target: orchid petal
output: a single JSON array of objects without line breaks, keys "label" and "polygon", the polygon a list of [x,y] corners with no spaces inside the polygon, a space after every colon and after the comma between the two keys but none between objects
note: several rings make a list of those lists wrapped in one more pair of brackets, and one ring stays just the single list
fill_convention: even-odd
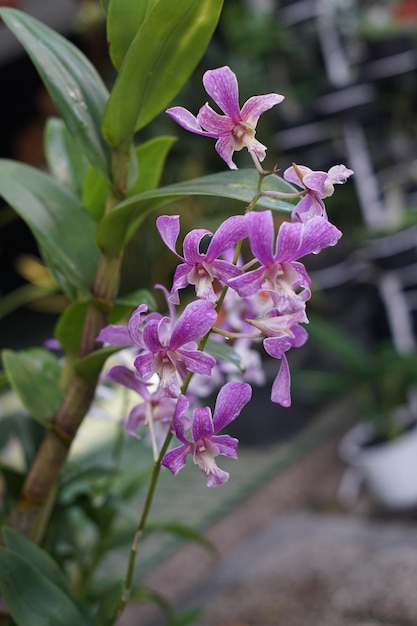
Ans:
[{"label": "orchid petal", "polygon": [[304,256],[310,253],[316,253],[327,247],[334,246],[342,236],[341,231],[335,226],[329,222],[326,218],[318,216],[312,218],[305,223],[305,234],[303,238],[303,242],[300,256]]},{"label": "orchid petal", "polygon": [[169,324],[170,319],[165,317],[160,320],[150,320],[145,326],[143,333],[143,341],[148,350],[149,350],[153,353],[157,353],[165,348],[165,346],[161,344],[160,337],[159,329],[161,324],[167,326],[165,325]]},{"label": "orchid petal", "polygon": [[178,290],[182,289],[188,286],[189,282],[188,279],[188,275],[190,271],[190,266],[185,263],[177,266],[174,274],[172,287],[169,298],[169,301],[174,304],[178,304],[179,302]]},{"label": "orchid petal", "polygon": [[142,378],[147,379],[151,377],[153,373],[152,367],[153,355],[150,353],[146,353],[135,358],[134,365],[137,370]]},{"label": "orchid petal", "polygon": [[260,116],[265,112],[284,100],[284,96],[279,94],[272,93],[257,96],[253,96],[246,101],[242,107],[241,114],[242,121],[249,124],[254,129],[255,129]]},{"label": "orchid petal", "polygon": [[161,464],[167,468],[173,475],[177,475],[179,471],[185,467],[187,457],[191,452],[192,445],[188,444],[184,444],[167,452],[164,456],[162,460]]},{"label": "orchid petal", "polygon": [[326,172],[318,171],[314,171],[304,176],[303,181],[304,186],[308,189],[316,193],[321,197],[325,197],[326,189],[325,185],[328,180],[328,175]]},{"label": "orchid petal", "polygon": [[298,170],[302,178],[308,174],[313,173],[311,169],[305,166],[297,165],[297,170],[292,166],[286,169],[283,175],[284,179],[291,183],[295,184],[300,187],[304,187],[303,181],[301,180],[299,175],[297,171]]},{"label": "orchid petal", "polygon": [[249,401],[252,395],[252,389],[247,383],[229,382],[222,387],[218,393],[213,416],[214,432],[217,433],[236,418],[244,407]]},{"label": "orchid petal", "polygon": [[190,303],[184,310],[177,322],[172,333],[170,345],[170,350],[175,350],[179,347],[189,342],[203,337],[212,327],[217,316],[212,304],[205,301],[199,300]]},{"label": "orchid petal", "polygon": [[248,141],[247,147],[249,151],[254,153],[258,159],[258,160],[262,162],[265,158],[267,149],[265,145],[258,141],[256,138],[252,137],[249,143]]},{"label": "orchid petal", "polygon": [[236,215],[225,220],[219,227],[214,234],[207,249],[206,259],[209,263],[212,261],[225,251],[234,246],[239,241],[246,237],[246,223],[243,215]]},{"label": "orchid petal", "polygon": [[198,442],[202,439],[212,436],[214,431],[212,418],[211,411],[209,407],[201,407],[194,410],[193,416],[192,429],[192,433],[193,439],[197,446],[197,453],[201,452]]},{"label": "orchid petal", "polygon": [[124,429],[126,433],[140,440],[140,437],[137,433],[138,428],[145,425],[146,419],[146,405],[144,402],[133,407],[130,412],[127,418],[124,422]]},{"label": "orchid petal", "polygon": [[179,348],[178,353],[187,370],[191,371],[198,374],[209,376],[213,368],[216,364],[215,358],[210,355],[197,350],[190,351]]},{"label": "orchid petal", "polygon": [[182,418],[183,415],[187,410],[189,406],[189,400],[182,394],[178,397],[177,401],[173,419],[172,427],[176,437],[184,444],[188,444],[189,442],[185,436],[185,431],[184,422]]},{"label": "orchid petal", "polygon": [[230,476],[229,473],[221,469],[214,463],[214,467],[212,469],[210,473],[206,473],[207,479],[207,486],[210,488],[218,486],[227,482]]},{"label": "orchid petal", "polygon": [[283,222],[280,227],[278,232],[275,259],[281,262],[289,262],[298,258],[303,255],[299,252],[302,243],[304,232],[305,232],[304,225],[298,222]]},{"label": "orchid petal", "polygon": [[147,312],[148,308],[146,304],[142,304],[133,312],[129,320],[127,327],[132,341],[137,345],[141,347],[143,346],[142,336],[143,334],[139,327],[143,323],[142,314]]},{"label": "orchid petal", "polygon": [[108,325],[100,331],[96,339],[99,342],[106,343],[111,345],[122,346],[132,346],[132,340],[126,325]]},{"label": "orchid petal", "polygon": [[259,260],[261,264],[267,267],[274,262],[273,252],[272,252],[274,236],[274,224],[271,211],[251,212],[245,215],[249,240],[252,251],[255,257]]},{"label": "orchid petal", "polygon": [[226,136],[228,137],[223,137],[219,138],[215,145],[215,148],[220,157],[225,161],[229,168],[234,170],[238,169],[232,158],[235,150],[230,136]]},{"label": "orchid petal", "polygon": [[238,84],[236,76],[228,66],[206,71],[203,77],[203,84],[207,92],[224,113],[230,117],[236,125],[241,119],[239,103]]},{"label": "orchid petal", "polygon": [[177,123],[186,130],[193,133],[200,135],[216,138],[218,135],[206,131],[202,129],[196,117],[186,109],[183,107],[176,106],[166,110],[166,113]]},{"label": "orchid petal", "polygon": [[219,259],[212,262],[212,266],[215,275],[218,280],[223,284],[228,284],[228,281],[235,277],[242,275],[242,270],[236,266],[220,259]]},{"label": "orchid petal", "polygon": [[138,389],[143,383],[138,380],[136,373],[123,365],[119,365],[111,368],[107,375],[110,378],[114,381],[130,389],[139,393]]},{"label": "orchid petal", "polygon": [[352,170],[347,168],[345,165],[341,164],[337,165],[331,167],[328,172],[328,177],[330,181],[335,184],[341,184],[345,183],[348,178],[354,174]]},{"label": "orchid petal", "polygon": [[230,117],[220,114],[213,110],[211,106],[206,102],[200,109],[197,115],[197,121],[210,135],[217,138],[226,136],[231,134],[236,124],[234,122]]},{"label": "orchid petal", "polygon": [[247,272],[228,281],[228,285],[232,288],[242,297],[247,297],[259,292],[262,288],[265,267],[260,267],[255,270]]},{"label": "orchid petal", "polygon": [[165,244],[178,258],[182,258],[176,251],[176,244],[180,231],[179,215],[164,215],[157,218],[156,223],[157,228],[162,240]]},{"label": "orchid petal", "polygon": [[184,256],[185,260],[189,263],[198,263],[205,259],[205,255],[200,253],[200,244],[202,239],[206,236],[211,236],[212,232],[206,229],[194,229],[188,233],[184,239],[183,246]]},{"label": "orchid petal", "polygon": [[239,443],[238,439],[232,437],[228,435],[215,435],[211,437],[211,441],[217,446],[219,450],[219,454],[235,459],[238,458],[237,452],[237,448]]},{"label": "orchid petal", "polygon": [[288,408],[291,404],[290,386],[291,380],[290,371],[286,357],[283,355],[279,371],[273,383],[271,393],[271,401]]}]

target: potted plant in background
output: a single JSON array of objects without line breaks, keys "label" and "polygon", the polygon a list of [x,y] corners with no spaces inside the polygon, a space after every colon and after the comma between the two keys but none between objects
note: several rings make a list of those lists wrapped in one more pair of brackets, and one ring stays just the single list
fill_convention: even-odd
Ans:
[{"label": "potted plant in background", "polygon": [[342,459],[365,484],[376,503],[390,510],[408,509],[417,506],[417,352],[413,351],[405,354],[400,353],[390,341],[379,340],[375,345],[369,347],[362,344],[353,334],[322,318],[314,317],[309,326],[309,335],[327,352],[332,354],[343,367],[338,371],[325,372],[321,387],[323,391],[343,392],[352,403],[352,410],[357,412],[358,422],[342,439],[339,445],[339,453]]}]

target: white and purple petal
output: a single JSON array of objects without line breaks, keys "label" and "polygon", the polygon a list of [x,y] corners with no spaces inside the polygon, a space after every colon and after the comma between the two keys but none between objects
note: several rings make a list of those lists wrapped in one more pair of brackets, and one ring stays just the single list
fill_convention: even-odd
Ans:
[{"label": "white and purple petal", "polygon": [[267,211],[247,213],[245,217],[250,245],[254,255],[262,265],[267,266],[271,265],[274,261],[273,252],[273,245],[275,237],[275,232],[273,219],[271,211]]},{"label": "white and purple petal", "polygon": [[227,435],[212,435],[211,440],[218,448],[220,454],[234,459],[238,459],[237,450],[239,442],[236,438]]},{"label": "white and purple petal", "polygon": [[212,304],[206,301],[198,300],[187,305],[177,322],[172,333],[170,345],[170,350],[175,350],[187,343],[201,338],[211,329],[217,316]]},{"label": "white and purple petal", "polygon": [[207,130],[210,135],[216,138],[229,136],[232,132],[235,124],[231,118],[227,116],[219,114],[211,108],[209,104],[205,103],[200,109],[197,115],[197,120],[201,127]]},{"label": "white and purple petal", "polygon": [[189,444],[184,444],[167,452],[164,456],[162,460],[161,464],[168,469],[173,475],[177,475],[179,471],[185,467],[186,463],[187,456],[192,452],[193,445],[188,443]]},{"label": "white and purple petal", "polygon": [[213,416],[214,432],[216,433],[221,430],[237,417],[243,408],[249,401],[252,394],[252,390],[250,385],[246,383],[230,382],[224,385],[220,390],[218,394],[214,410]]},{"label": "white and purple petal", "polygon": [[166,112],[173,120],[186,130],[195,134],[202,135],[213,138],[217,138],[219,136],[215,133],[208,132],[201,127],[197,119],[193,114],[183,107],[178,106],[167,109]]},{"label": "white and purple petal", "polygon": [[219,138],[215,145],[215,148],[220,157],[225,161],[229,168],[234,170],[238,169],[236,165],[233,161],[233,156],[235,149],[230,135]]},{"label": "white and purple petal", "polygon": [[271,393],[271,398],[272,402],[277,403],[285,407],[289,407],[291,404],[291,396],[290,391],[291,383],[291,379],[289,367],[286,357],[283,355],[279,371],[273,383]]},{"label": "white and purple petal", "polygon": [[225,220],[219,227],[214,234],[209,244],[206,255],[206,261],[211,262],[223,253],[230,249],[240,241],[245,238],[247,233],[245,217],[242,215],[236,215]]},{"label": "white and purple petal", "polygon": [[249,124],[254,129],[255,129],[260,116],[265,112],[284,100],[284,96],[279,94],[272,93],[257,96],[253,96],[246,101],[243,106],[241,112],[241,118],[243,122]]},{"label": "white and purple petal", "polygon": [[212,370],[216,363],[216,359],[208,354],[195,349],[196,350],[187,350],[183,348],[179,348],[177,352],[179,360],[184,364],[186,369],[195,373],[207,376],[210,376]]},{"label": "white and purple petal", "polygon": [[203,76],[203,84],[206,91],[223,112],[232,119],[236,125],[241,119],[239,103],[238,82],[235,74],[227,65],[213,70],[207,70]]},{"label": "white and purple petal", "polygon": [[192,430],[192,436],[196,446],[196,452],[198,453],[205,449],[205,444],[202,440],[207,437],[211,437],[214,432],[214,428],[210,407],[200,407],[195,409],[193,413]]},{"label": "white and purple petal", "polygon": [[165,244],[179,259],[184,260],[176,251],[176,245],[177,241],[180,231],[180,224],[178,215],[164,215],[158,217],[156,221],[156,225],[161,238]]}]

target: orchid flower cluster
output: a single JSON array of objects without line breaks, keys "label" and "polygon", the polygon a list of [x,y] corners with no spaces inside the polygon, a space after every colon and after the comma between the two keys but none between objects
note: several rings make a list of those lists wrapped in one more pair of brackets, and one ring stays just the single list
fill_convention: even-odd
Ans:
[{"label": "orchid flower cluster", "polygon": [[[271,388],[271,401],[287,407],[291,404],[290,372],[286,354],[290,349],[302,346],[308,337],[304,324],[308,323],[306,304],[311,296],[311,280],[300,259],[337,243],[342,234],[328,219],[323,199],[333,194],[335,184],[343,183],[354,173],[343,165],[333,166],[328,172],[314,171],[305,166],[294,164],[284,171],[284,178],[301,189],[293,195],[300,198],[289,220],[282,222],[276,233],[276,222],[271,211],[253,210],[260,196],[284,197],[282,193],[260,190],[242,215],[235,215],[226,219],[214,233],[201,227],[193,230],[183,238],[182,253],[178,251],[181,218],[177,215],[161,215],[155,223],[163,242],[179,260],[170,289],[157,285],[164,293],[167,304],[167,315],[149,311],[144,303],[134,311],[127,325],[109,325],[100,332],[98,340],[107,344],[133,347],[136,352],[132,369],[120,364],[107,373],[110,378],[136,392],[142,399],[131,411],[125,422],[126,431],[135,437],[142,426],[149,428],[156,458],[175,475],[183,468],[189,455],[206,476],[209,488],[228,481],[229,474],[217,466],[215,459],[219,454],[236,459],[238,440],[228,435],[219,433],[238,416],[251,397],[251,383],[264,383],[259,343],[268,356],[279,361],[278,371]],[[261,164],[266,155],[266,147],[254,137],[260,115],[285,98],[280,94],[269,94],[251,97],[240,109],[237,78],[231,69],[226,66],[205,72],[203,79],[204,88],[224,114],[218,114],[206,102],[196,116],[181,106],[166,111],[180,126],[193,133],[216,139],[216,151],[231,169],[238,168],[233,160],[234,152],[247,149],[253,160],[261,181],[277,169],[265,173]],[[247,365],[239,376],[239,368],[232,368],[229,360],[216,357],[221,351],[214,348],[225,341]],[[208,406],[201,406],[201,397],[212,391],[212,386],[220,386],[213,412]],[[168,449],[174,436],[179,444]],[[182,293],[194,298],[181,301]]]}]

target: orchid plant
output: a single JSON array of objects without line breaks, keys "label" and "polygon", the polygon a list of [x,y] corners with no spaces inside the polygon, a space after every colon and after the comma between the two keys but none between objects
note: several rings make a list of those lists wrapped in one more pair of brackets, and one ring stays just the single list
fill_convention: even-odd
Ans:
[{"label": "orchid plant", "polygon": [[[220,114],[206,102],[196,115],[177,105],[165,111],[184,130],[216,141],[215,149],[230,171],[160,187],[164,165],[174,138],[166,135],[143,141],[141,131],[172,102],[197,65],[211,39],[221,12],[222,0],[154,0],[150,2],[103,0],[111,62],[117,75],[110,92],[84,55],[64,38],[30,16],[13,9],[0,8],[0,17],[30,55],[61,116],[46,123],[45,150],[50,174],[10,160],[0,160],[0,193],[32,230],[44,260],[70,302],[57,323],[52,343],[59,353],[45,347],[20,351],[4,350],[2,356],[6,380],[28,414],[43,427],[27,453],[24,470],[12,473],[3,462],[6,491],[0,559],[1,623],[28,626],[35,624],[113,626],[139,585],[134,579],[134,565],[162,467],[177,475],[191,457],[209,487],[218,487],[230,478],[217,457],[237,458],[238,441],[223,431],[251,400],[251,383],[262,381],[261,345],[268,356],[279,361],[270,400],[287,407],[291,404],[290,373],[286,353],[308,340],[306,306],[311,294],[311,281],[301,259],[336,244],[342,233],[328,220],[323,199],[333,194],[335,184],[343,183],[354,173],[342,164],[316,173],[302,164],[292,164],[280,178],[277,167],[263,169],[267,148],[254,137],[260,116],[285,99],[279,94],[254,95],[240,108],[237,77],[228,66],[205,71],[202,83]],[[67,561],[60,565],[54,521],[72,444],[85,417],[98,398],[103,379],[130,390],[138,399],[122,422],[126,433],[136,439],[146,432],[153,451],[153,467],[145,501],[134,535],[124,580],[112,583],[105,594],[93,593],[92,573],[77,586],[67,579]],[[156,311],[153,295],[143,288],[125,295],[119,292],[122,261],[127,244],[139,228],[145,227],[145,218],[167,204],[190,195],[214,195],[223,199],[226,217],[215,232],[198,227],[182,236],[180,214],[160,214],[152,225],[178,263],[171,285],[155,285],[167,303],[162,313]],[[111,501],[106,501],[105,522],[100,507],[94,509],[94,519],[101,531],[110,533],[116,512]],[[233,153],[247,149],[254,167],[238,170]],[[241,214],[228,216],[228,198],[241,201]],[[216,395],[214,409],[204,399],[210,392]]]}]

